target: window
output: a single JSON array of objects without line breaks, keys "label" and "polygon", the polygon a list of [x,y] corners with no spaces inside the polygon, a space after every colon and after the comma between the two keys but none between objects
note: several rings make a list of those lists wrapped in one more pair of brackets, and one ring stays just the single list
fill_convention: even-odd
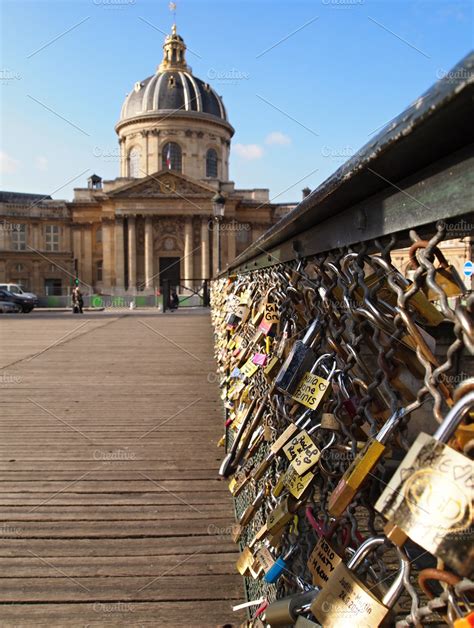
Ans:
[{"label": "window", "polygon": [[216,151],[213,149],[208,149],[206,156],[206,177],[213,178],[217,178],[218,174],[218,159]]},{"label": "window", "polygon": [[141,153],[139,148],[133,148],[129,154],[129,176],[131,177],[138,178],[140,175],[140,163]]},{"label": "window", "polygon": [[46,296],[62,296],[62,280],[57,278],[51,278],[49,279],[45,279],[44,283],[45,291]]},{"label": "window", "polygon": [[102,242],[102,228],[100,227],[96,229],[95,236],[96,243],[98,243]]},{"label": "window", "polygon": [[11,232],[11,236],[12,248],[13,250],[22,251],[26,250],[26,226],[27,225],[23,224],[16,225],[16,229]]},{"label": "window", "polygon": [[102,281],[103,273],[103,262],[102,260],[98,260],[96,263],[96,280],[97,282],[101,282]]},{"label": "window", "polygon": [[173,142],[168,142],[163,146],[162,153],[162,165],[163,169],[175,170],[176,171],[181,172],[182,168],[182,160],[181,149],[179,145]]},{"label": "window", "polygon": [[53,252],[59,251],[59,247],[60,227],[57,225],[45,225],[45,238],[46,250]]}]

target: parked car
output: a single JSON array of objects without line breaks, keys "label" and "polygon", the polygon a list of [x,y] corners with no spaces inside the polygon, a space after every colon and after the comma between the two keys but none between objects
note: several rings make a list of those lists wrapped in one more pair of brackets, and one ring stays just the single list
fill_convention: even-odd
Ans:
[{"label": "parked car", "polygon": [[21,311],[21,309],[19,305],[15,303],[8,301],[4,301],[0,300],[0,313],[17,313]]},{"label": "parked car", "polygon": [[28,313],[34,309],[34,298],[25,296],[22,294],[15,294],[9,291],[4,289],[0,289],[0,301],[6,302],[10,302],[18,305],[23,313]]},{"label": "parked car", "polygon": [[0,289],[6,290],[14,294],[21,295],[32,298],[34,302],[34,306],[37,307],[39,304],[39,300],[36,294],[29,292],[24,291],[22,287],[18,284],[12,283],[0,283]]}]

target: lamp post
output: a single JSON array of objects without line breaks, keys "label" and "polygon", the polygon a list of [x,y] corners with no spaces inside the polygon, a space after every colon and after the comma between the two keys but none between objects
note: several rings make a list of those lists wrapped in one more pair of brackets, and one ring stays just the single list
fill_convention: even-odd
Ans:
[{"label": "lamp post", "polygon": [[217,273],[220,273],[221,269],[221,256],[220,233],[220,222],[224,219],[225,205],[225,199],[223,195],[218,191],[212,198],[213,212],[213,216],[216,224],[217,230]]}]

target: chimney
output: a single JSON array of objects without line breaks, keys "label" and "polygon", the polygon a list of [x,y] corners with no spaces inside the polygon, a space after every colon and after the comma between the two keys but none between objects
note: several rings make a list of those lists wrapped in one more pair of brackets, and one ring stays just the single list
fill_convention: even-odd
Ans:
[{"label": "chimney", "polygon": [[302,197],[303,199],[307,197],[311,192],[311,189],[308,187],[304,187],[302,191]]}]

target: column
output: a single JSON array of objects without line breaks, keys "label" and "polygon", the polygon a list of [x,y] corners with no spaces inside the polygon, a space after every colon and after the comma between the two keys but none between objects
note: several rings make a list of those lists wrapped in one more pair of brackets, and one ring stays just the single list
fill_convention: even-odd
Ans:
[{"label": "column", "polygon": [[153,225],[151,217],[147,216],[145,220],[144,246],[145,250],[145,289],[150,291],[153,287],[154,272],[153,269],[153,255],[154,251],[153,242]]},{"label": "column", "polygon": [[32,223],[32,229],[31,238],[27,237],[27,242],[33,249],[38,250],[45,250],[44,242],[42,237],[43,225],[38,223]]},{"label": "column", "polygon": [[212,247],[213,245],[212,262],[212,270],[213,268],[212,276],[215,277],[217,273],[218,261],[218,246],[219,238],[218,236],[220,225],[217,221],[214,221],[213,228],[213,242]]},{"label": "column", "polygon": [[[32,291],[36,294],[44,294],[44,286],[41,286],[40,273],[40,260],[33,260],[33,270],[32,287]],[[66,282],[68,281],[66,278]]]},{"label": "column", "polygon": [[193,243],[192,220],[191,218],[185,218],[184,237],[184,280],[183,282],[185,287],[190,288],[192,287],[192,281],[190,281],[193,277]]},{"label": "column", "polygon": [[84,230],[83,239],[83,261],[82,274],[81,278],[88,286],[90,291],[92,291],[92,283],[93,279],[92,270],[92,225],[88,225]]},{"label": "column", "polygon": [[149,131],[144,131],[145,135],[145,169],[147,177],[150,173],[149,168]]},{"label": "column", "polygon": [[226,237],[227,241],[226,254],[226,258],[223,265],[232,263],[236,257],[236,230],[238,223],[233,219],[232,222],[227,224]]},{"label": "column", "polygon": [[[7,232],[9,236],[9,232],[7,230],[9,224],[6,218],[0,218],[0,250],[9,250],[9,239],[7,236]],[[0,281],[4,278],[0,277]]]},{"label": "column", "polygon": [[129,281],[128,290],[135,293],[137,280],[136,273],[136,221],[135,217],[131,216],[128,219],[128,273]]},{"label": "column", "polygon": [[123,218],[117,218],[115,222],[115,285],[118,292],[125,290],[124,257],[124,233]]},{"label": "column", "polygon": [[82,278],[82,230],[80,226],[76,225],[77,226],[73,226],[73,260],[77,260],[77,270],[79,278]]},{"label": "column", "polygon": [[110,291],[112,286],[112,282],[114,275],[114,223],[110,220],[102,220],[102,237],[103,259],[103,270],[102,275],[103,279],[102,282],[104,291]]},{"label": "column", "polygon": [[126,177],[128,173],[126,171],[126,152],[125,139],[123,138],[119,138],[120,161],[121,178],[122,177]]},{"label": "column", "polygon": [[209,230],[213,220],[209,217],[203,217],[201,221],[201,275],[202,279],[209,279]]}]

